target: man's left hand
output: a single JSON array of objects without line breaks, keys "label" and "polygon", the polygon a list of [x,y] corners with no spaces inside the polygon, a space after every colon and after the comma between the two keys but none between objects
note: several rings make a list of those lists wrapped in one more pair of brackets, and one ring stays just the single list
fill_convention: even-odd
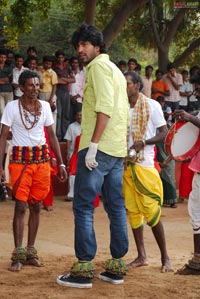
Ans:
[{"label": "man's left hand", "polygon": [[67,180],[68,176],[67,172],[65,167],[61,165],[59,165],[58,168],[58,177],[61,182],[65,182]]}]

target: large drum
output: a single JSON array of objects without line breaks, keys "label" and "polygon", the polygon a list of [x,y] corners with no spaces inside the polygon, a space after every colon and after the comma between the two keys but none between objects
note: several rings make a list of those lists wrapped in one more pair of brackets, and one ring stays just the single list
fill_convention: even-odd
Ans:
[{"label": "large drum", "polygon": [[166,137],[165,142],[165,149],[167,153],[168,154],[172,156],[174,160],[179,161],[183,161],[191,159],[200,149],[200,131],[198,127],[189,122],[178,121],[171,127]]}]

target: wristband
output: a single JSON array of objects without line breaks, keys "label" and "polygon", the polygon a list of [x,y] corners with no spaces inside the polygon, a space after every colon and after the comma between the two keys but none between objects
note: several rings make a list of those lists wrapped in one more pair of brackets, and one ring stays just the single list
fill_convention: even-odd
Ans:
[{"label": "wristband", "polygon": [[59,167],[67,168],[66,167],[66,165],[64,164],[60,164]]}]

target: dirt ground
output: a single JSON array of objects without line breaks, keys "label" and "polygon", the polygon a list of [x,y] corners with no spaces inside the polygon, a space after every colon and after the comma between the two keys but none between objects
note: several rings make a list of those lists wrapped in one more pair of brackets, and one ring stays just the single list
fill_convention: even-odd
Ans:
[{"label": "dirt ground", "polygon": [[[97,277],[102,268],[104,260],[110,257],[109,252],[109,227],[107,218],[102,206],[96,209],[95,214],[95,227],[98,246],[98,250],[94,263],[96,271],[92,289],[77,289],[59,286],[55,281],[57,275],[67,271],[75,260],[73,246],[73,223],[72,204],[69,202],[65,202],[63,197],[58,197],[54,203],[54,211],[48,212],[42,210],[41,217],[41,222],[36,244],[41,260],[45,263],[45,267],[41,268],[35,268],[30,266],[26,266],[18,273],[9,272],[7,269],[10,263],[11,250],[13,250],[12,221],[14,202],[10,200],[0,203],[0,299],[20,298],[37,299],[97,299],[114,298],[118,299],[137,298],[147,299],[184,298],[191,299],[200,298],[200,285],[198,276],[182,276],[171,273],[160,274],[160,254],[149,227],[145,226],[145,242],[150,266],[131,269],[125,278],[125,284],[117,286],[101,281]],[[178,209],[167,208],[163,208],[162,220],[164,224],[166,236],[168,251],[175,269],[181,268],[191,256],[193,248],[192,243],[192,233],[187,212],[187,202],[178,205]],[[126,256],[126,262],[132,261],[136,256],[136,250],[129,225],[130,250]],[[24,246],[26,245],[28,212],[25,223]]]}]

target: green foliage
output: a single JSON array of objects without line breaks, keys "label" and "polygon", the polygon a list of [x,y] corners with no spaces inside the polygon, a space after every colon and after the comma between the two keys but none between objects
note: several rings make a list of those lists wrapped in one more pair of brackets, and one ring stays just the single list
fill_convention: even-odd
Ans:
[{"label": "green foliage", "polygon": [[51,0],[39,0],[41,1],[35,0],[16,0],[11,7],[12,18],[11,21],[11,25],[15,26],[18,28],[19,32],[29,32],[31,29],[33,18],[33,13],[38,10],[41,19],[45,18],[49,15],[48,14],[51,4]]},{"label": "green foliage", "polygon": [[[58,49],[64,49],[68,56],[74,55],[74,51],[70,42],[72,33],[84,19],[85,7],[85,1],[80,0],[0,0],[0,12],[3,18],[3,33],[8,39],[7,47],[10,47],[25,54],[28,46],[34,44],[39,51],[40,58],[45,54],[52,54]],[[157,47],[151,24],[148,5],[145,5],[129,17],[121,32],[115,39],[109,51],[111,58],[115,61],[122,59],[126,60],[131,57],[136,57],[144,67],[147,63],[156,64],[157,59],[156,56]],[[196,10],[192,10],[186,14],[175,36],[169,52],[170,59],[173,60],[187,48],[199,35],[200,24],[199,15]],[[160,40],[163,41],[168,34],[168,25],[174,17],[178,10],[174,9],[172,0],[153,0],[153,13],[156,23]],[[117,12],[125,2],[124,0],[98,0],[96,5],[95,24],[102,30],[107,26]],[[189,63],[195,63],[199,58],[198,49],[189,57]]]},{"label": "green foliage", "polygon": [[48,16],[45,20],[41,21],[39,13],[35,12],[32,25],[32,29],[29,34],[20,34],[19,39],[19,50],[22,54],[26,54],[27,46],[33,45],[38,49],[39,56],[40,61],[44,55],[53,55],[57,49],[63,49],[68,56],[74,55],[74,50],[71,44],[71,37],[73,32],[80,22],[77,18],[77,12],[73,6],[70,6],[68,2],[64,0],[59,1],[53,1],[49,11]]}]

